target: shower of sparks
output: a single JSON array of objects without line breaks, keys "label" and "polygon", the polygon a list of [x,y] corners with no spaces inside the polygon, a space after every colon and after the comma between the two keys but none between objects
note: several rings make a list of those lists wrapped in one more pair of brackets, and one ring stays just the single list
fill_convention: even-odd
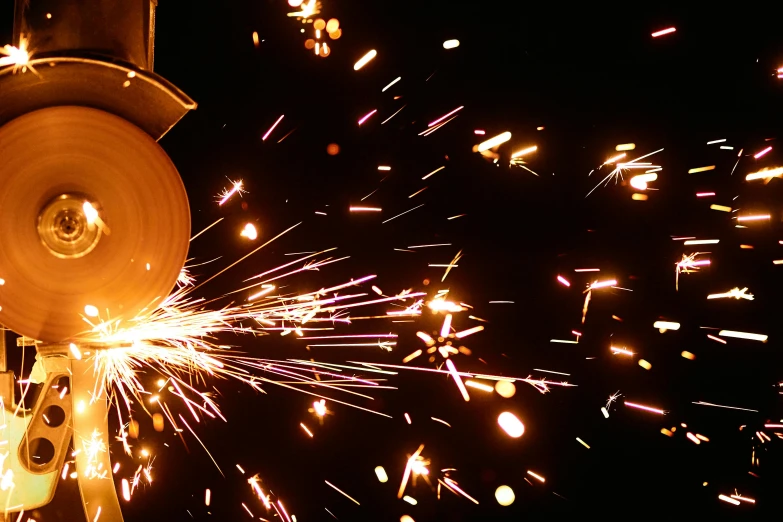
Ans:
[{"label": "shower of sparks", "polygon": [[229,200],[234,194],[239,194],[241,198],[241,193],[247,193],[243,189],[243,181],[241,180],[234,182],[230,180],[233,186],[229,189],[224,189],[224,191],[217,196],[219,202],[218,205],[221,206]]},{"label": "shower of sparks", "polygon": [[[122,443],[125,452],[146,463],[129,469],[125,479],[118,475],[122,499],[129,502],[141,483],[151,484],[153,458],[147,449],[131,445],[129,439],[139,439],[139,422],[133,419],[131,411],[161,409],[153,418],[156,431],[170,425],[184,442],[191,434],[210,453],[188,421],[198,423],[213,418],[225,421],[218,404],[219,390],[211,386],[211,380],[234,380],[264,394],[267,386],[277,386],[308,395],[309,417],[291,428],[297,439],[311,443],[315,433],[323,433],[315,422],[316,418],[323,429],[327,414],[338,417],[337,404],[392,418],[381,412],[354,404],[357,398],[374,399],[366,394],[376,390],[397,389],[393,378],[410,371],[433,375],[446,383],[448,393],[453,394],[455,386],[465,402],[470,401],[469,391],[479,395],[473,402],[508,399],[518,392],[514,383],[527,383],[544,395],[556,388],[571,388],[577,385],[555,380],[572,376],[570,373],[534,368],[527,377],[512,377],[464,370],[491,364],[473,353],[485,355],[479,348],[461,346],[462,340],[486,330],[465,319],[462,313],[474,308],[458,299],[451,300],[461,282],[451,281],[455,287],[425,293],[406,289],[396,294],[387,294],[380,287],[388,291],[388,281],[381,283],[374,275],[349,280],[344,283],[304,292],[287,279],[302,273],[309,277],[326,266],[349,257],[331,257],[332,249],[283,254],[299,256],[295,261],[264,271],[243,281],[244,286],[228,292],[213,301],[197,298],[194,291],[257,251],[257,249],[197,286],[190,272],[192,265],[181,269],[176,290],[157,307],[145,310],[130,319],[118,320],[88,303],[84,308],[85,320],[90,329],[67,347],[73,359],[92,358],[99,378],[95,395],[105,389],[119,421],[117,440]],[[341,361],[339,363],[313,359],[264,359],[221,344],[223,336],[228,334],[258,338],[263,336],[286,336],[294,345],[308,351],[309,358],[314,351],[340,353],[344,349],[381,354],[388,359],[373,359],[371,362]],[[597,172],[609,164],[612,170],[587,193],[586,198],[603,185],[605,188],[613,179],[616,185],[627,175],[633,201],[647,201],[647,194],[666,194],[648,185],[657,181],[664,167],[645,160],[665,149],[660,149],[626,161],[628,151],[636,150],[633,142],[614,146],[619,154],[610,157],[587,175]],[[648,353],[644,343],[628,339],[629,347],[624,346],[626,332],[600,344],[600,352],[585,352],[579,349],[594,329],[571,330],[571,326],[551,332],[544,338],[566,337],[569,330],[576,339],[551,339],[552,349],[578,353],[579,359],[611,359],[618,366],[640,371],[632,361],[649,371],[652,363],[639,357]],[[424,481],[440,500],[441,491],[447,490],[478,505],[478,501],[467,493],[450,474],[455,468],[430,470],[431,460],[423,456],[424,443],[413,454],[408,454],[397,497],[415,507],[421,500],[421,491],[412,492],[417,480]],[[581,305],[581,323],[585,325],[590,301],[601,294],[592,295],[595,289],[633,290],[617,286],[619,280],[637,279],[633,274],[623,273],[608,261],[602,273],[616,273],[617,279],[581,279],[581,272],[601,272],[598,268],[575,269],[574,284],[584,285],[584,301],[570,291],[571,281],[557,274],[558,298],[578,300],[573,313],[578,314]],[[415,260],[418,254],[422,269],[445,268],[440,284],[457,266],[464,252],[459,250],[449,263],[443,263],[459,246],[452,249],[421,251],[423,248],[452,246],[452,243],[421,244],[394,249]],[[260,503],[240,504],[251,518],[265,519],[256,512],[263,507],[269,514],[287,522],[296,522],[295,518],[257,475],[247,480],[252,493]],[[78,437],[79,449],[89,455],[91,464],[84,472],[88,478],[110,479],[112,470],[102,469],[97,463],[101,454],[108,452],[105,435],[98,431]],[[321,19],[310,19],[323,7],[317,0],[289,0],[289,5],[300,10],[287,13],[315,31],[317,40],[324,29],[331,36],[334,31]],[[20,67],[23,72],[30,67],[27,40],[21,39],[20,48],[6,46],[0,50],[0,66],[12,66],[15,73]],[[361,333],[346,334],[338,328],[364,320],[391,320],[392,322],[421,322],[399,334],[389,332],[385,326],[359,330]],[[499,148],[511,139],[511,132],[503,132],[474,146],[473,150],[501,168]],[[682,261],[675,262],[675,286],[678,291],[679,275],[697,272],[711,261],[701,257],[711,252],[682,253]],[[497,426],[515,440],[525,434],[525,424],[511,411],[504,411],[497,417]],[[429,122],[419,136],[427,137],[459,116],[461,122],[470,117],[462,105]],[[701,327],[718,335],[706,334],[708,339],[727,345],[721,337],[767,342],[767,335],[718,329],[718,327]],[[377,166],[382,181],[388,179],[393,165],[395,174],[407,166],[395,158],[368,158],[368,165]],[[452,425],[441,418],[414,412],[418,425],[413,426],[410,414],[398,412],[394,421],[407,430],[426,424],[420,420],[428,418],[451,429]],[[695,445],[709,442],[709,437],[671,425],[660,432],[670,437],[682,435]],[[510,153],[509,165],[536,173],[524,166],[527,158],[539,149],[534,144]],[[682,232],[700,234],[693,237],[672,237],[684,246],[719,244],[719,239],[696,239],[708,231],[683,228]],[[766,168],[746,175],[746,181],[764,180],[765,183],[783,177],[783,167]],[[738,286],[724,293],[708,294],[707,299],[755,300],[747,287],[740,289]],[[408,200],[430,188],[420,201],[437,191],[437,183],[454,183],[459,176],[443,172],[433,183],[408,196]],[[217,196],[219,207],[227,203],[236,194],[244,194],[242,179],[232,183]],[[730,223],[773,221],[771,215],[711,216]],[[704,176],[691,176],[706,182],[722,174],[715,164],[687,169],[688,175],[716,171]],[[599,410],[606,420],[616,409],[622,395],[618,389]],[[496,500],[504,507],[514,502],[514,492],[507,485],[496,489]],[[738,506],[744,503],[755,504],[755,499],[738,494],[719,494],[719,500]],[[624,400],[625,407],[664,416],[668,411]],[[709,209],[725,212],[753,211],[753,205],[736,203],[736,208],[710,204]],[[545,477],[523,468],[520,475],[530,485],[547,483]],[[0,453],[0,491],[13,487],[12,478],[3,473],[3,460],[8,455]],[[680,322],[655,321],[653,326],[662,333],[680,330]],[[372,49],[353,65],[355,71],[361,70],[377,57],[377,52]],[[349,213],[379,214],[384,210],[376,206],[349,206]],[[85,202],[84,212],[90,224],[101,224],[98,210]],[[549,286],[556,272],[567,273],[562,265],[553,265],[540,275]],[[259,237],[255,225],[247,223],[238,235],[252,241]],[[599,310],[605,319],[624,320],[611,312],[632,315],[632,309]],[[416,177],[437,166],[441,158],[411,169]],[[696,360],[694,353],[681,348],[687,348],[701,355],[702,351],[686,345],[674,351],[686,359]],[[697,405],[758,413],[759,411],[698,401]],[[449,240],[439,234],[422,235],[410,242]],[[374,467],[375,475],[382,484],[390,479],[383,466]],[[381,225],[397,219],[424,206],[424,203],[385,219]],[[756,432],[753,444],[762,444],[772,439],[763,431]],[[328,48],[324,42],[313,43],[316,55],[326,56]],[[284,118],[282,114],[262,136],[265,142]],[[326,484],[357,505],[361,504],[341,489],[325,479]],[[425,181],[454,163],[443,164],[420,178]],[[377,108],[365,114],[357,122],[361,126],[380,111]],[[422,115],[408,114],[408,120],[421,123],[441,112],[434,113],[424,120]],[[654,39],[677,31],[672,27],[651,33]],[[444,50],[459,47],[459,40],[449,40],[443,43]],[[575,440],[589,450],[592,447],[572,432],[569,441]],[[208,508],[213,500],[210,488],[205,490],[204,503]],[[751,155],[758,160],[771,151],[771,146]],[[432,273],[428,273],[424,285],[439,285]],[[370,309],[357,318],[349,313],[354,308]],[[444,252],[438,259],[421,258],[421,254]],[[381,89],[385,92],[402,80],[399,76]],[[396,223],[413,222],[414,218],[423,218],[424,211]],[[696,198],[716,196],[716,192],[696,192]],[[764,429],[783,429],[783,424],[766,423]],[[381,123],[383,126],[408,105],[404,105]],[[515,298],[522,303],[520,295],[495,295],[486,297]],[[556,360],[552,367],[568,370],[569,366]],[[185,417],[169,407],[175,400]],[[197,234],[194,239],[220,222],[222,217]],[[471,122],[469,130],[491,122]],[[396,454],[394,467],[402,464],[402,454]],[[548,376],[539,380],[531,376],[540,371]],[[352,216],[352,219],[366,219],[378,223],[370,216]],[[606,395],[602,391],[595,406],[600,406]],[[486,136],[486,131],[478,129],[473,131],[476,136]],[[605,148],[593,153],[602,158],[608,149]],[[259,46],[258,33],[252,33],[255,47]],[[718,162],[712,159],[693,163],[697,165]],[[397,211],[408,206],[384,205]],[[96,343],[102,346],[89,349],[84,343]],[[68,462],[62,472],[63,481],[68,475]],[[419,187],[413,184],[405,189],[407,194]],[[380,189],[376,188],[360,201],[370,198]],[[488,321],[472,315],[468,319],[488,323]],[[84,402],[74,405],[77,412],[85,407]],[[625,327],[638,318],[626,317]],[[724,143],[726,139],[710,141],[708,145]],[[591,255],[577,262],[592,263]],[[153,386],[149,375],[160,377]],[[734,195],[718,191],[726,200]],[[589,438],[600,447],[594,432]],[[383,74],[384,80],[394,76],[389,71]],[[402,365],[374,361],[401,361]],[[514,303],[514,301],[489,301],[489,303]],[[758,240],[756,253],[764,250]],[[691,202],[694,188],[686,193]],[[459,214],[446,219],[452,220],[467,214]],[[413,360],[423,366],[408,366]],[[450,419],[459,428],[459,418]],[[238,463],[236,467],[245,476],[245,471]],[[740,244],[740,248],[751,249],[753,246]],[[722,154],[716,146],[710,152]],[[743,153],[740,149],[735,169]],[[326,212],[315,211],[315,214],[326,216]],[[459,212],[459,208],[450,209],[449,213]],[[752,462],[759,464],[754,452]],[[229,235],[236,240],[235,229]],[[401,518],[413,522],[406,514]],[[365,73],[353,76],[367,78]],[[367,104],[357,110],[368,110]],[[783,264],[783,260],[772,261],[776,264]],[[720,246],[730,242],[727,237]],[[734,150],[722,145],[720,149]]]},{"label": "shower of sparks", "polygon": [[643,169],[647,171],[654,170],[660,170],[661,166],[646,162],[639,161],[662,151],[665,149],[659,149],[652,152],[629,161],[621,163],[617,161],[625,157],[625,152],[604,162],[599,169],[605,165],[610,164],[616,164],[616,167],[591,190],[585,197],[587,197],[601,185],[607,186],[614,178],[615,184],[620,180],[624,179],[623,176],[624,171]]},{"label": "shower of sparks", "polygon": [[706,266],[710,264],[710,260],[704,259],[698,260],[695,258],[703,253],[697,252],[689,255],[683,254],[680,262],[676,263],[675,272],[676,289],[678,290],[679,276],[682,273],[690,273],[697,272],[702,266]]},{"label": "shower of sparks", "polygon": [[320,12],[320,3],[316,0],[310,0],[305,3],[300,3],[301,7],[300,11],[287,13],[287,16],[292,17],[308,18]]},{"label": "shower of sparks", "polygon": [[14,75],[20,68],[24,73],[29,68],[31,72],[39,76],[37,72],[30,63],[32,53],[28,51],[28,36],[20,36],[19,48],[8,44],[0,48],[0,67],[12,66]]}]

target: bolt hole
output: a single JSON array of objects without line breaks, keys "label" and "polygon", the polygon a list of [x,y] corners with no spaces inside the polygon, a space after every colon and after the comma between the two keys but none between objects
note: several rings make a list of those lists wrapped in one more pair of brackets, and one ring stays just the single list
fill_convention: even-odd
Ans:
[{"label": "bolt hole", "polygon": [[30,441],[28,449],[31,463],[38,466],[43,466],[52,461],[55,455],[55,448],[51,441],[45,438],[37,438]]},{"label": "bolt hole", "polygon": [[[62,395],[64,397],[70,394],[70,378],[67,376],[63,376],[58,379],[56,384],[56,388]],[[61,393],[65,390],[64,394]]]},{"label": "bolt hole", "polygon": [[65,412],[60,406],[52,405],[47,407],[43,412],[44,423],[48,426],[52,428],[56,428],[63,424],[65,420]]}]

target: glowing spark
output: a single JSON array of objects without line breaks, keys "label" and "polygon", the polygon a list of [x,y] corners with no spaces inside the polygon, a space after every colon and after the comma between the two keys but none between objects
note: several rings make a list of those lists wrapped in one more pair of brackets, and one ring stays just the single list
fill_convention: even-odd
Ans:
[{"label": "glowing spark", "polygon": [[515,152],[511,155],[511,159],[513,159],[524,156],[537,150],[537,146],[531,146],[526,148]]},{"label": "glowing spark", "polygon": [[89,304],[84,307],[84,311],[87,316],[92,317],[96,317],[100,314],[99,313],[98,309],[94,306]]},{"label": "glowing spark", "polygon": [[545,482],[545,478],[532,471],[528,470],[527,473],[529,475],[533,477],[543,483]]},{"label": "glowing spark", "polygon": [[447,422],[441,419],[433,417],[431,417],[432,420],[443,424],[450,428],[451,428],[451,425]]},{"label": "glowing spark", "polygon": [[418,357],[423,353],[421,349],[419,349],[405,357],[402,361],[403,363],[407,363],[414,359]]},{"label": "glowing spark", "polygon": [[377,466],[375,469],[375,473],[380,483],[386,483],[388,480],[388,476],[385,470],[382,466]]},{"label": "glowing spark", "polygon": [[382,210],[381,208],[377,207],[368,207],[352,206],[348,208],[350,212],[381,212]]},{"label": "glowing spark", "polygon": [[606,280],[608,281],[598,282],[594,282],[594,283],[590,285],[589,290],[590,290],[607,287],[615,286],[618,282],[615,280]]},{"label": "glowing spark", "polygon": [[397,77],[396,79],[391,82],[382,89],[382,92],[384,92],[401,80],[401,77]]},{"label": "glowing spark", "polygon": [[498,417],[497,421],[499,426],[512,438],[520,438],[524,433],[525,429],[523,424],[512,412],[502,412]]},{"label": "glowing spark", "polygon": [[715,192],[703,192],[699,193],[696,193],[696,197],[706,197],[715,196]]},{"label": "glowing spark", "polygon": [[462,253],[461,249],[455,256],[453,260],[452,260],[447,267],[441,280],[441,282],[445,281],[446,278],[450,271],[450,269],[457,265],[455,264],[461,259]]},{"label": "glowing spark", "polygon": [[122,494],[125,501],[130,501],[131,499],[131,495],[130,490],[129,483],[127,479],[123,478],[121,483],[122,487]]},{"label": "glowing spark", "polygon": [[404,418],[405,418],[407,423],[410,425],[412,424],[411,419],[408,413],[404,413]]},{"label": "glowing spark", "polygon": [[625,151],[634,150],[636,146],[634,143],[628,143],[624,144],[618,144],[616,147],[616,151]]},{"label": "glowing spark", "polygon": [[465,385],[482,391],[489,392],[493,392],[494,388],[491,386],[471,380],[466,380]]},{"label": "glowing spark", "polygon": [[617,155],[606,160],[602,165],[614,164],[621,159],[627,156],[626,155],[625,153],[620,153],[622,154]]},{"label": "glowing spark", "polygon": [[511,132],[504,132],[479,144],[477,147],[477,152],[482,152],[491,149],[504,143],[510,140],[511,136]]},{"label": "glowing spark", "polygon": [[651,36],[655,38],[658,37],[668,34],[673,33],[676,31],[676,27],[670,27],[665,29],[657,31],[652,33]]},{"label": "glowing spark", "polygon": [[424,204],[422,204],[410,209],[405,211],[401,213],[383,221],[382,220],[382,224],[384,224],[399,217],[415,210],[424,206]]},{"label": "glowing spark", "polygon": [[[498,380],[495,385],[495,390],[501,397],[506,398],[510,398],[514,396],[516,391],[516,388],[513,382],[506,380]],[[542,388],[533,383],[529,382],[529,383],[534,385],[539,391],[541,391],[546,388]]]},{"label": "glowing spark", "polygon": [[466,402],[470,400],[469,394],[462,381],[452,360],[450,359],[446,359],[446,365],[458,388],[463,398]]},{"label": "glowing spark", "polygon": [[716,404],[700,401],[696,402],[691,403],[693,404],[707,406],[729,409],[744,411],[754,412],[758,412],[758,410],[738,407],[734,407],[730,406]]},{"label": "glowing spark", "polygon": [[559,274],[556,279],[562,284],[568,287],[570,287],[570,282],[561,276]]},{"label": "glowing spark", "polygon": [[421,444],[414,454],[408,458],[397,497],[402,498],[408,481],[415,468],[420,471],[427,470],[423,466],[426,461],[420,456],[424,448],[424,444]]},{"label": "glowing spark", "polygon": [[358,120],[358,125],[361,125],[368,119],[377,112],[377,109],[374,109],[368,113]]},{"label": "glowing spark", "polygon": [[446,49],[452,49],[458,47],[460,44],[459,40],[453,39],[449,40],[448,40],[443,43],[443,48]]},{"label": "glowing spark", "polygon": [[359,70],[377,56],[377,51],[373,49],[368,52],[354,64],[354,70],[357,71]]},{"label": "glowing spark", "polygon": [[404,106],[402,107],[395,112],[388,118],[382,122],[382,125],[388,122],[402,110],[406,107],[406,105],[402,105]]},{"label": "glowing spark", "polygon": [[725,212],[731,212],[733,208],[729,207],[715,204],[711,204],[709,209]]},{"label": "glowing spark", "polygon": [[417,501],[412,497],[405,495],[402,500],[412,505],[417,505]]},{"label": "glowing spark", "polygon": [[754,159],[758,159],[765,155],[772,150],[772,147],[770,146],[754,155]]},{"label": "glowing spark", "polygon": [[769,220],[771,216],[768,213],[767,215],[758,215],[742,216],[738,216],[736,220],[740,222],[749,221]]},{"label": "glowing spark", "polygon": [[615,354],[621,354],[631,356],[635,355],[633,354],[635,353],[630,351],[624,348],[617,348],[612,346],[610,348],[614,355]]},{"label": "glowing spark", "polygon": [[695,360],[696,356],[692,353],[687,351],[683,351],[681,354],[681,356],[687,359],[691,360]]},{"label": "glowing spark", "polygon": [[735,331],[725,330],[721,330],[718,334],[719,336],[726,337],[735,338],[765,342],[767,341],[768,337],[767,335],[750,333]]},{"label": "glowing spark", "polygon": [[692,174],[697,173],[713,170],[715,169],[715,165],[712,165],[708,166],[690,169],[688,170],[688,174]]},{"label": "glowing spark", "polygon": [[720,240],[716,239],[710,239],[708,240],[686,240],[683,244],[687,246],[692,245],[714,244],[718,244]]},{"label": "glowing spark", "polygon": [[441,170],[445,168],[445,166],[441,166],[423,177],[422,176],[422,180],[425,180]]},{"label": "glowing spark", "polygon": [[774,177],[779,177],[783,176],[783,167],[777,167],[775,168],[766,168],[756,172],[746,175],[746,181],[758,180],[759,179],[764,179],[768,180]]},{"label": "glowing spark", "polygon": [[445,120],[462,109],[465,106],[460,106],[455,109],[441,117],[433,121],[428,124],[428,127],[432,127]]},{"label": "glowing spark", "polygon": [[451,314],[447,314],[444,319],[444,322],[441,329],[440,334],[441,337],[448,337],[451,328],[452,316]]},{"label": "glowing spark", "polygon": [[641,359],[638,361],[638,365],[647,370],[650,370],[652,366],[649,362],[643,359]]},{"label": "glowing spark", "polygon": [[753,294],[746,294],[748,288],[746,287],[741,290],[736,287],[725,293],[712,294],[708,295],[707,299],[731,298],[740,299],[753,300],[754,298]]},{"label": "glowing spark", "polygon": [[588,449],[590,449],[590,446],[581,439],[582,438],[576,437],[576,439],[577,441]]},{"label": "glowing spark", "polygon": [[254,240],[257,239],[258,235],[256,228],[252,223],[247,223],[240,234],[240,236],[246,237],[250,240]]},{"label": "glowing spark", "polygon": [[662,410],[643,405],[626,401],[624,401],[625,406],[643,410],[662,415],[666,413]]},{"label": "glowing spark", "polygon": [[284,115],[281,115],[262,137],[262,141],[265,141],[273,131],[276,127],[282,120],[284,117]]},{"label": "glowing spark", "polygon": [[241,195],[244,191],[242,188],[244,181],[240,180],[236,182],[232,182],[232,188],[229,190],[224,190],[224,192],[219,195],[220,199],[218,204],[221,206],[228,201],[231,196],[237,193]]},{"label": "glowing spark", "polygon": [[389,166],[378,166],[378,170],[381,171],[390,171],[391,169],[391,167]]},{"label": "glowing spark", "polygon": [[455,333],[455,337],[459,339],[466,337],[474,333],[484,330],[484,326],[479,325],[475,327]]},{"label": "glowing spark", "polygon": [[71,353],[74,357],[75,359],[80,360],[82,359],[82,354],[77,345],[73,343],[69,343],[69,349]]},{"label": "glowing spark", "polygon": [[408,200],[409,199],[421,193],[429,187],[425,187],[414,193],[409,196],[408,195]]},{"label": "glowing spark", "polygon": [[320,417],[322,417],[326,415],[327,414],[327,410],[324,399],[319,400],[321,401],[315,401],[313,404],[313,409],[316,415]]},{"label": "glowing spark", "polygon": [[312,438],[314,437],[313,433],[309,430],[305,424],[301,423],[300,422],[300,426],[307,434],[309,436]]},{"label": "glowing spark", "polygon": [[741,503],[737,500],[722,494],[721,493],[718,497],[719,499],[731,504],[738,505]]},{"label": "glowing spark", "polygon": [[643,174],[635,176],[630,179],[630,185],[635,188],[639,190],[646,190],[648,182],[656,181],[658,177],[656,173],[652,173],[648,174]]},{"label": "glowing spark", "polygon": [[511,487],[505,485],[501,485],[496,489],[495,493],[495,497],[498,503],[502,506],[507,506],[512,505],[515,499],[515,495]]},{"label": "glowing spark", "polygon": [[480,503],[475,499],[469,495],[457,485],[456,481],[455,481],[447,477],[444,480],[438,479],[439,483],[445,486],[453,492],[458,493],[474,503],[475,505]]}]

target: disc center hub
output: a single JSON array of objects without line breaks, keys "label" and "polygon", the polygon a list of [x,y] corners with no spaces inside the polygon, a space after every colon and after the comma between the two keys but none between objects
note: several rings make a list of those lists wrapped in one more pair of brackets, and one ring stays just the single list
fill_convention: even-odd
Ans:
[{"label": "disc center hub", "polygon": [[43,244],[52,255],[64,259],[73,259],[83,257],[92,251],[97,245],[102,235],[101,228],[91,221],[85,212],[84,206],[86,202],[91,202],[90,198],[82,194],[62,194],[49,201],[41,210],[38,217],[37,230]]}]

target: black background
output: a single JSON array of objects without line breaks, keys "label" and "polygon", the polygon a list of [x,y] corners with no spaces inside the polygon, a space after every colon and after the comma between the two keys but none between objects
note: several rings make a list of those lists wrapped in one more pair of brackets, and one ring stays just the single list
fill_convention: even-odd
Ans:
[{"label": "black background", "polygon": [[[227,476],[223,478],[191,436],[187,452],[170,428],[160,435],[142,418],[142,445],[155,453],[154,482],[123,507],[127,520],[249,520],[240,504],[269,519],[245,481],[256,472],[299,521],[331,519],[324,506],[342,520],[398,520],[403,513],[421,520],[516,520],[525,517],[744,517],[780,512],[780,448],[776,438],[755,451],[762,465],[751,468],[751,450],[760,444],[754,432],[782,415],[776,385],[781,377],[779,304],[783,281],[772,259],[783,258],[779,180],[746,185],[744,174],[780,163],[779,135],[783,86],[774,71],[783,65],[778,9],[751,5],[668,8],[658,4],[595,5],[426,2],[324,2],[321,18],[339,18],[343,33],[326,59],[306,50],[300,22],[286,16],[286,2],[236,0],[231,2],[161,2],[157,14],[156,69],[200,104],[160,141],[179,169],[191,200],[194,233],[221,217],[227,219],[191,244],[193,262],[222,259],[193,271],[203,279],[252,249],[238,234],[245,222],[255,222],[264,240],[302,220],[295,231],[201,289],[206,298],[237,288],[242,279],[292,259],[282,254],[336,246],[349,260],[289,282],[291,291],[308,291],[372,273],[387,295],[408,288],[431,292],[444,287],[489,322],[487,330],[468,339],[474,356],[455,359],[460,370],[526,377],[539,368],[569,373],[576,388],[556,388],[544,396],[520,382],[513,400],[474,392],[465,404],[452,381],[442,376],[405,372],[390,381],[398,388],[361,403],[395,417],[391,420],[336,405],[322,427],[307,411],[313,399],[269,385],[265,396],[233,383],[218,383],[226,422],[201,422],[199,433]],[[356,323],[346,333],[399,332],[399,344],[391,354],[372,348],[302,348],[303,343],[275,336],[222,340],[264,358],[309,357],[333,361],[357,360],[396,363],[421,345],[414,332],[439,329],[441,319],[425,314],[419,324]],[[621,182],[585,196],[608,170],[586,176],[626,141],[638,144],[629,157],[665,148],[651,160],[664,167],[647,202],[631,201],[632,189]],[[423,482],[407,492],[420,502],[415,508],[395,498],[405,459],[422,442],[433,472],[453,466],[458,484],[481,502],[478,506],[444,491],[439,502]],[[681,276],[679,293],[674,290],[674,265],[687,250],[670,236],[721,238],[708,248],[713,264],[698,274]],[[584,285],[592,280],[572,270],[592,265],[633,292],[609,289],[594,292],[585,326],[580,325]],[[513,133],[497,166],[475,154],[473,129]],[[56,506],[40,510],[35,520],[70,520],[68,503],[78,502],[72,480],[60,486]],[[771,221],[737,230],[733,216],[708,209],[712,202],[773,215]],[[724,346],[708,339],[703,326],[769,334],[767,344],[735,340]],[[598,410],[617,389],[629,400],[667,409],[666,418],[616,405],[607,421]],[[525,423],[526,435],[514,441],[497,428],[496,417],[503,410],[514,411]],[[243,178],[250,194],[219,208],[214,199],[229,179]],[[537,144],[528,164],[540,177],[506,164],[511,150]],[[706,295],[734,288],[748,286],[756,300],[706,302]],[[418,136],[428,122],[463,104],[459,117],[429,137]],[[650,372],[608,350],[619,342],[654,364]],[[346,208],[380,186],[365,203],[383,207],[382,216],[349,214]],[[518,497],[512,507],[500,508],[492,495],[499,484],[511,485]],[[427,263],[448,263],[461,248],[465,256],[443,285],[437,283],[443,271]],[[735,490],[758,501],[734,507],[716,498]],[[679,321],[683,329],[662,335],[651,326],[659,318]],[[692,405],[698,400],[759,410],[758,414]],[[392,250],[426,242],[454,245],[411,253]],[[551,344],[550,338],[570,338],[572,328],[585,333],[579,345]],[[352,63],[373,47],[379,56],[359,72]],[[380,221],[421,203],[426,206],[385,225]],[[696,447],[682,432],[704,433],[711,440]],[[358,507],[323,483],[336,484],[362,503]],[[546,484],[524,482],[526,469],[546,476]],[[286,116],[267,142],[260,138],[281,113]],[[391,482],[379,485],[372,470],[384,465]],[[736,149],[729,152],[704,143],[722,137]],[[678,32],[654,40],[649,33],[673,25]],[[688,168],[715,164],[716,170],[688,176]],[[379,163],[393,166],[390,176],[380,184]],[[12,11],[8,8],[2,35],[9,42]],[[379,113],[358,128],[357,119],[376,107]],[[751,155],[770,144],[774,150],[757,162]],[[659,431],[686,423],[671,440]],[[444,51],[443,40],[459,38],[458,49]],[[420,178],[442,164],[448,167],[423,183]],[[456,318],[458,330],[473,325],[464,314]],[[741,148],[746,150],[734,176],[729,175]],[[718,194],[708,202],[693,195],[708,190]],[[572,281],[570,290],[556,283],[558,273]],[[212,507],[204,507],[204,488],[212,489]],[[316,432],[312,440],[297,426],[301,421]],[[340,144],[338,156],[326,155],[328,143]],[[398,75],[403,80],[383,94],[380,90]],[[379,124],[405,103],[407,107],[384,126]],[[430,415],[449,421],[452,429],[431,421]],[[682,349],[695,353],[695,362],[680,357]],[[125,471],[138,465],[120,455]],[[252,31],[264,41],[255,49]]]}]

